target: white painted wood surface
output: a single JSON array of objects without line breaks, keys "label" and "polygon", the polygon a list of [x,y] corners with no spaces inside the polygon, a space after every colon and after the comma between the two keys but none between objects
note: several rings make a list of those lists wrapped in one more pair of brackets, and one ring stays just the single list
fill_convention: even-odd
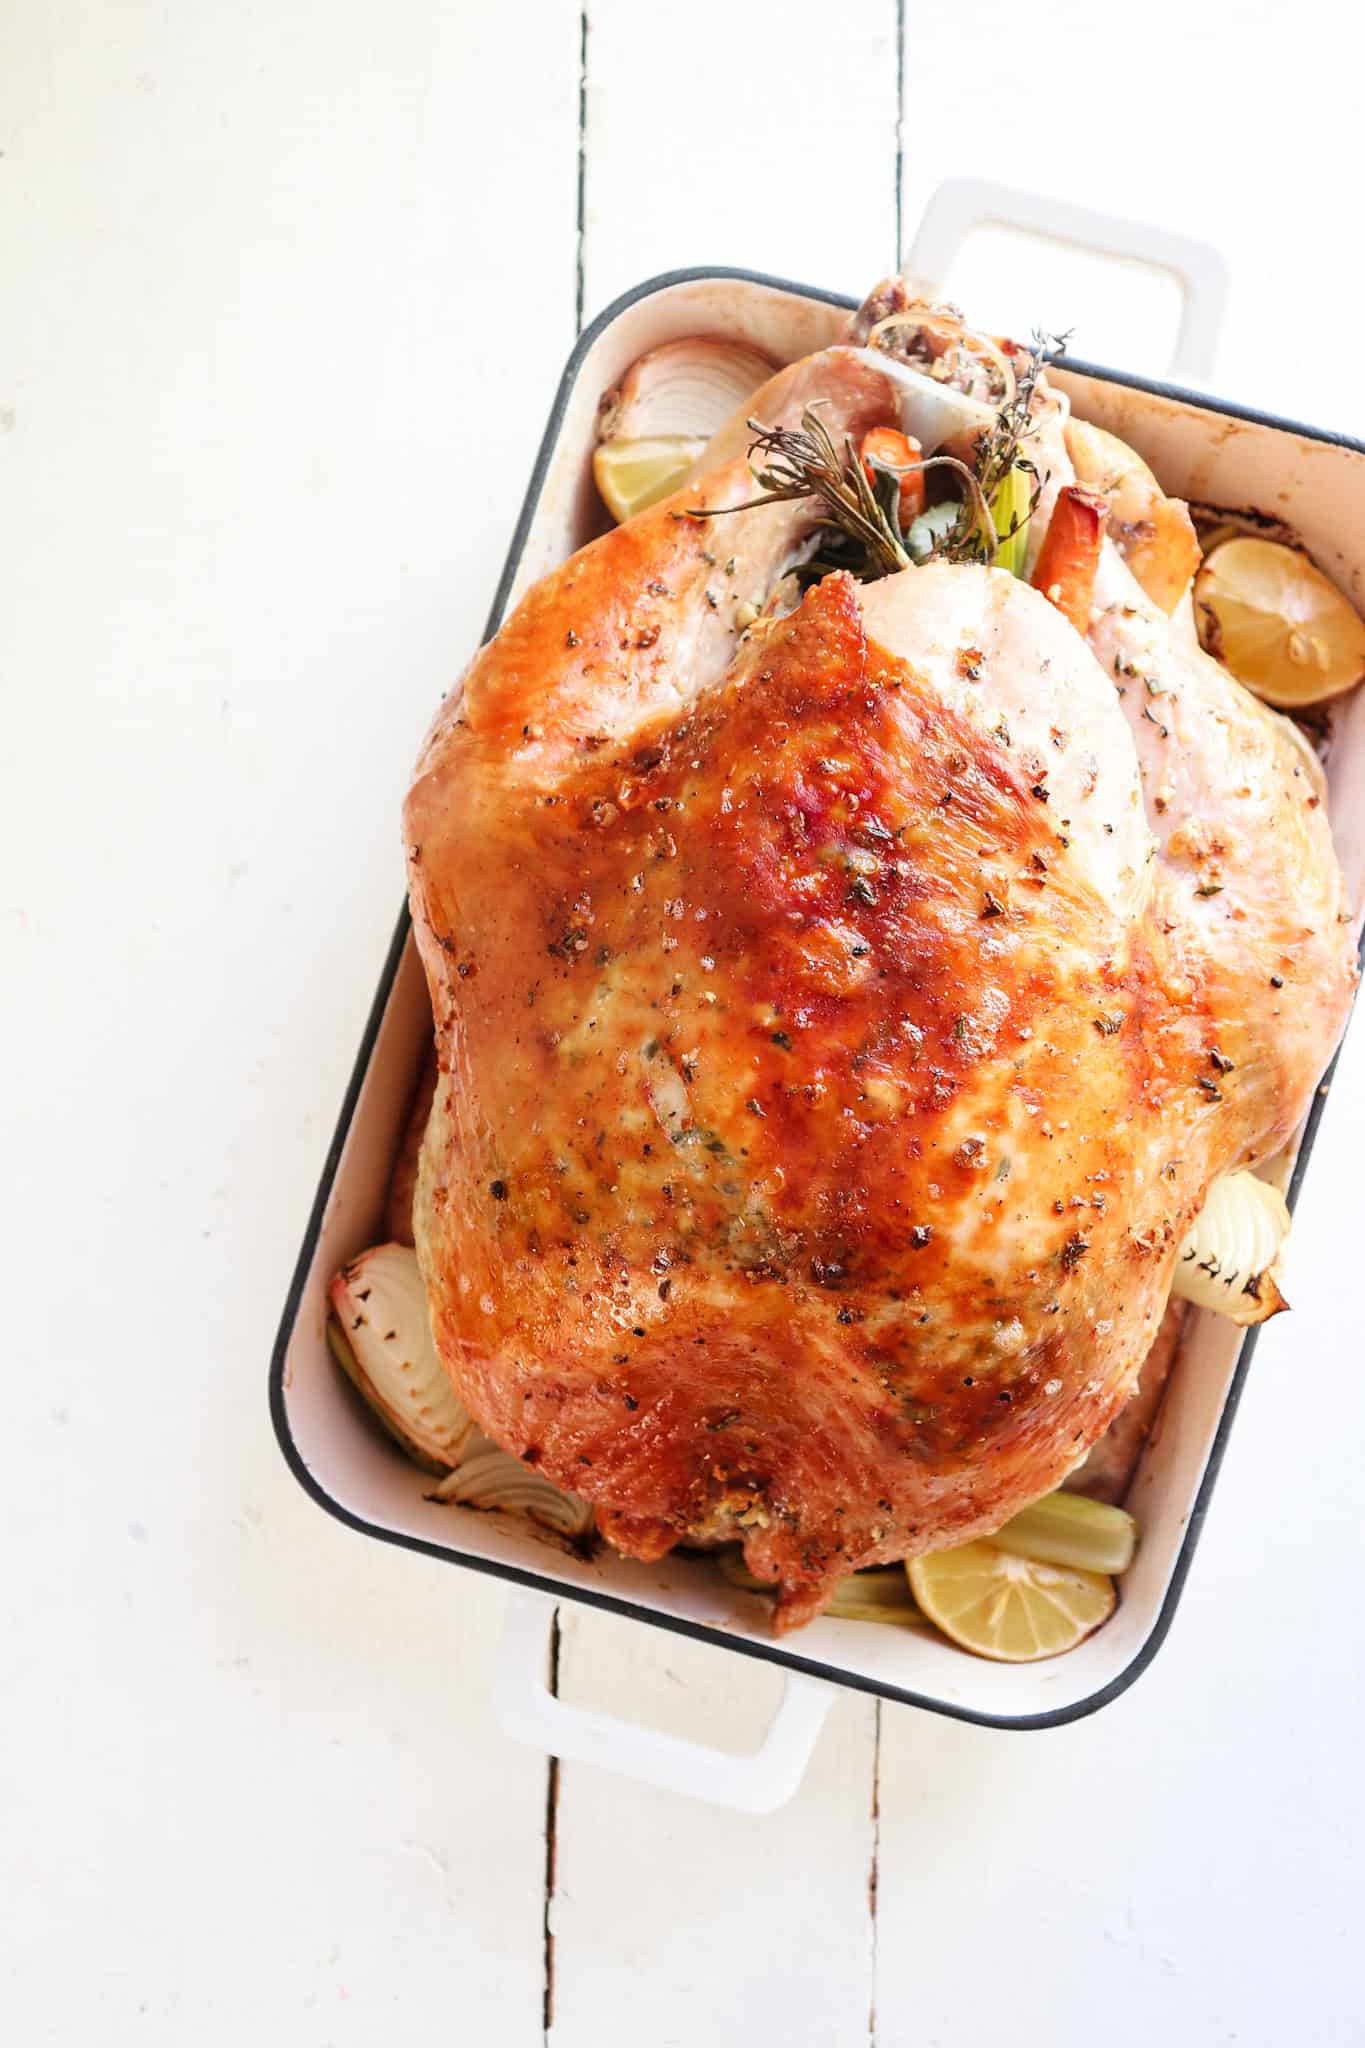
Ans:
[{"label": "white painted wood surface", "polygon": [[[798,2040],[827,2044],[860,2037],[871,1995],[873,1926],[868,1900],[873,1858],[872,1767],[877,1708],[866,1698],[848,1692],[838,1697],[802,1786],[788,1806],[762,1820],[726,1813],[583,1766],[560,1766],[554,1892],[551,1907],[554,2048],[596,2048],[604,2039],[678,2048],[732,2034],[765,2042],[776,2023]],[[565,1609],[560,1664],[561,1690],[577,1701],[736,1753],[754,1748],[782,1687],[776,1671],[742,1669],[729,1653],[581,1610]]]},{"label": "white painted wood surface", "polygon": [[[1042,20],[985,0],[960,21],[897,0],[703,0],[685,12],[527,0],[514,9],[215,0],[16,0],[0,72],[0,470],[3,474],[5,1141],[11,1430],[0,1639],[4,1724],[0,1962],[10,2036],[24,2043],[418,2043],[439,2035],[513,2048],[554,2048],[663,2048],[740,2028],[759,2042],[970,2048],[1036,2033],[1059,2043],[1357,2041],[1360,1641],[1355,1453],[1365,1429],[1358,1321],[1348,1297],[1365,1126],[1365,1040],[1357,1027],[1299,1214],[1290,1317],[1266,1332],[1177,1626],[1151,1673],[1118,1706],[1065,1732],[1010,1738],[843,1697],[791,1808],[746,1821],[516,1750],[486,1707],[501,1592],[474,1577],[359,1541],[318,1515],[283,1469],[266,1424],[263,1368],[280,1299],[398,897],[395,810],[419,727],[477,635],[574,321],[638,278],[683,262],[737,262],[856,290],[883,266],[941,175],[981,171],[1212,236],[1233,258],[1235,295],[1219,381],[1231,395],[1359,429],[1343,352],[1365,297],[1339,225],[1354,176],[1355,31],[1322,4],[1222,12],[1153,0],[1137,32],[1063,0]],[[559,1654],[565,1695],[740,1748],[771,1706],[770,1672],[577,1612]],[[1095,281],[1096,331],[1149,352],[1162,320]]]},{"label": "white painted wood surface", "polygon": [[[732,265],[858,293],[895,265],[898,68],[897,0],[862,0],[841,10],[833,49],[830,10],[821,0],[690,0],[685,10],[651,10],[635,0],[596,0],[587,8],[583,273],[588,314],[648,275],[697,264]],[[810,261],[818,250],[824,264],[817,278]]]}]

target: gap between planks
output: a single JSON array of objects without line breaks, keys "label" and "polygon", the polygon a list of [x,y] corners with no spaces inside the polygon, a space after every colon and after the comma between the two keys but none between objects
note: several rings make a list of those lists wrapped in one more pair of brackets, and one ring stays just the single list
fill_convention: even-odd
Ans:
[{"label": "gap between planks", "polygon": [[875,1706],[872,1763],[871,1826],[871,1852],[868,1886],[868,1901],[870,1925],[870,1983],[868,2013],[868,2029],[870,2048],[876,2048],[877,2036],[878,1912],[879,1898],[881,1741],[884,1702],[877,1698]]},{"label": "gap between planks", "polygon": [[579,18],[578,134],[576,204],[575,328],[578,335],[583,330],[585,306],[585,239],[586,233],[587,105],[589,26],[587,8],[582,7]]},{"label": "gap between planks", "polygon": [[904,182],[904,142],[906,113],[905,92],[905,0],[896,0],[896,122],[894,142],[894,172],[895,182],[894,205],[895,233],[894,268],[900,270],[904,255],[903,188]]},{"label": "gap between planks", "polygon": [[[544,1845],[545,1849],[542,1929],[543,1935],[542,2024],[543,2043],[548,2044],[553,2021],[554,1985],[554,1933],[552,1923],[552,1910],[555,1892],[559,1777],[559,1758],[547,1755]],[[558,1697],[561,1636],[559,1610],[557,1605],[552,1611],[549,1634],[547,1685],[552,1696]]]}]

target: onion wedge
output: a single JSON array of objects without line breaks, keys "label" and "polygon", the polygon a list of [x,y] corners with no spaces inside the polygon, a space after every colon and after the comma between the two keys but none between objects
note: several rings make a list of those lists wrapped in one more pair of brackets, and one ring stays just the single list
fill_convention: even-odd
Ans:
[{"label": "onion wedge", "polygon": [[1202,1211],[1179,1249],[1172,1293],[1244,1326],[1260,1323],[1288,1306],[1277,1281],[1278,1261],[1290,1228],[1290,1216],[1281,1193],[1249,1171],[1238,1171],[1214,1181]]},{"label": "onion wedge", "polygon": [[457,1398],[432,1341],[426,1296],[414,1249],[391,1242],[360,1253],[335,1275],[328,1289],[335,1317],[328,1338],[334,1356],[368,1405],[404,1449],[424,1469],[444,1472],[456,1465],[475,1434],[475,1422]]}]

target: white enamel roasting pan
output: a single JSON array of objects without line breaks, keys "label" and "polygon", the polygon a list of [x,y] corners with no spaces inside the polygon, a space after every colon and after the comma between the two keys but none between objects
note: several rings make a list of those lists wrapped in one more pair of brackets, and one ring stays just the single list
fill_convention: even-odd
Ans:
[{"label": "white enamel roasting pan", "polygon": [[[778,1644],[765,1631],[756,1600],[725,1585],[706,1562],[678,1555],[644,1566],[604,1550],[590,1561],[566,1554],[514,1519],[427,1500],[432,1484],[375,1429],[333,1364],[326,1347],[327,1279],[343,1261],[380,1236],[385,1188],[430,1022],[425,989],[404,915],[392,944],[305,1235],[271,1367],[271,1409],[282,1451],[302,1485],[332,1514],[359,1532],[503,1578],[530,1591],[514,1598],[497,1679],[498,1708],[509,1731],[556,1755],[578,1757],[751,1812],[776,1807],[797,1785],[835,1683],[1000,1729],[1041,1729],[1083,1716],[1118,1696],[1150,1662],[1169,1625],[1205,1513],[1255,1338],[1206,1313],[1193,1317],[1160,1420],[1128,1498],[1143,1537],[1114,1619],[1066,1657],[1018,1667],[978,1660],[925,1633],[824,1618]],[[532,582],[602,528],[589,467],[598,397],[642,351],[674,337],[707,332],[747,340],[784,362],[835,339],[852,302],[828,293],[738,271],[692,271],[655,278],[619,299],[582,335],[563,376],[489,621],[489,634]],[[1365,445],[1072,362],[1052,373],[1083,416],[1114,430],[1141,452],[1174,494],[1230,507],[1255,507],[1292,523],[1322,565],[1365,610]],[[565,1706],[546,1690],[546,1631],[553,1601],[578,1600],[785,1666],[788,1686],[764,1745],[755,1756],[734,1758]],[[1077,213],[1035,221],[1017,199],[959,185],[934,203],[916,246],[915,274],[944,275],[947,246],[976,221],[1003,218],[1160,263],[1180,277],[1188,300],[1180,347],[1186,375],[1202,373],[1216,311],[1190,246]],[[1340,713],[1329,765],[1332,816],[1356,914],[1365,897],[1365,692]],[[1284,1169],[1295,1191],[1328,1090],[1323,1089]]]}]

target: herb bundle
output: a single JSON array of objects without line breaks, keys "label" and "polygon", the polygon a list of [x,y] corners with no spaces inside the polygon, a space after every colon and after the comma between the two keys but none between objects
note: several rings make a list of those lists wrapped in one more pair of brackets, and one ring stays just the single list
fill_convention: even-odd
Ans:
[{"label": "herb bundle", "polygon": [[[840,568],[867,582],[928,561],[997,563],[1016,574],[1022,573],[1026,530],[1041,489],[1036,467],[1023,447],[1034,432],[1032,402],[1038,375],[1065,348],[1066,338],[1035,334],[1024,366],[989,429],[980,436],[970,465],[953,456],[935,453],[909,466],[887,464],[860,451],[847,436],[840,447],[822,418],[818,401],[805,409],[798,428],[771,428],[751,418],[750,464],[760,494],[738,506],[698,511],[692,516],[710,518],[764,504],[815,497],[823,508],[812,556],[795,571],[803,587]],[[947,483],[951,490],[904,523],[901,516],[903,479],[912,472]]]},{"label": "herb bundle", "polygon": [[992,561],[997,541],[987,502],[974,471],[955,457],[934,454],[911,466],[915,472],[947,472],[960,482],[963,497],[932,505],[903,528],[899,511],[900,483],[907,470],[862,459],[850,436],[840,450],[820,416],[817,402],[804,411],[799,429],[769,428],[752,419],[751,467],[761,494],[741,505],[693,514],[707,519],[764,504],[814,497],[821,501],[826,515],[817,531],[817,553],[796,572],[805,584],[838,567],[868,582],[932,558]]}]

